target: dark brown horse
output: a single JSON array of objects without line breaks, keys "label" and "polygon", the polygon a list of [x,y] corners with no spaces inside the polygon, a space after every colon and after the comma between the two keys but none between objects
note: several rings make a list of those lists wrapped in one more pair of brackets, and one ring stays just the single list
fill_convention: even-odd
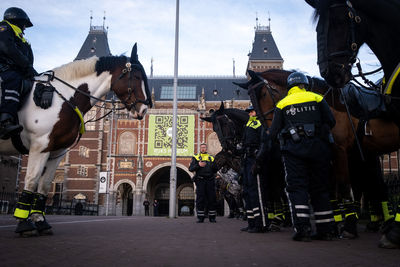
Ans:
[{"label": "dark brown horse", "polygon": [[[348,201],[352,199],[351,185],[349,171],[349,160],[348,156],[355,146],[355,136],[352,127],[358,125],[359,121],[357,118],[348,116],[344,105],[339,95],[340,91],[331,90],[327,83],[320,79],[314,78],[310,78],[311,90],[324,95],[336,119],[336,125],[332,131],[334,137],[335,143],[333,147],[333,178],[337,186],[336,197]],[[251,79],[248,83],[239,85],[243,88],[248,89],[248,93],[260,119],[265,125],[270,126],[273,116],[273,112],[278,101],[287,95],[287,90],[286,85],[287,77],[293,72],[282,70],[269,70],[262,73],[249,72]],[[367,135],[362,136],[361,141],[361,147],[364,154],[369,155],[377,155],[394,151],[399,148],[400,139],[398,127],[392,122],[380,119],[371,119],[365,126],[365,131]],[[373,160],[376,157],[367,157]]]}]

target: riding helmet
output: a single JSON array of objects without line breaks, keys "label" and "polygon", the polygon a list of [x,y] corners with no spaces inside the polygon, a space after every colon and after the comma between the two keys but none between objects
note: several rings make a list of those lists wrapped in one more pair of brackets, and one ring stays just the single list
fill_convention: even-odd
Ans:
[{"label": "riding helmet", "polygon": [[255,110],[253,106],[251,104],[248,108],[247,107],[245,111],[248,112]]},{"label": "riding helmet", "polygon": [[25,11],[20,8],[16,7],[10,7],[5,11],[3,19],[8,21],[22,28],[22,26],[25,26],[26,28],[34,26],[33,25]]},{"label": "riding helmet", "polygon": [[291,74],[290,74],[287,79],[287,89],[289,89],[295,86],[300,84],[304,84],[307,89],[309,86],[309,82],[307,78],[303,73],[299,72],[295,72]]}]

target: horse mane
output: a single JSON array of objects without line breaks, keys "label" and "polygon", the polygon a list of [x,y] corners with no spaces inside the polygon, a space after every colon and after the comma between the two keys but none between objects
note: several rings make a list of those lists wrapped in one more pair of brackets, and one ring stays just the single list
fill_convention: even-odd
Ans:
[{"label": "horse mane", "polygon": [[280,86],[282,86],[286,87],[287,78],[293,71],[284,70],[280,69],[270,69],[261,73],[262,78],[263,77],[270,82],[272,82]]},{"label": "horse mane", "polygon": [[107,71],[113,72],[115,69],[124,65],[128,62],[129,62],[128,58],[125,56],[109,56],[107,57],[101,57],[96,64],[96,69],[97,75],[101,74],[102,72]]},{"label": "horse mane", "polygon": [[98,57],[94,56],[87,59],[85,59],[74,61],[70,63],[65,64],[59,67],[53,69],[55,76],[56,76],[61,79],[66,80],[71,80],[82,77],[95,72],[95,67],[97,60],[98,62]]},{"label": "horse mane", "polygon": [[233,120],[237,121],[238,122],[247,122],[249,118],[249,116],[247,112],[243,110],[234,108],[226,108],[228,109],[224,109],[224,113]]}]

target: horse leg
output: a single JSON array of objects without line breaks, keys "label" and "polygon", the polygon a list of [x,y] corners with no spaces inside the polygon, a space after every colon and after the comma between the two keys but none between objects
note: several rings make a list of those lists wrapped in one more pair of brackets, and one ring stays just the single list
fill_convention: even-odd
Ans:
[{"label": "horse leg", "polygon": [[[350,179],[348,159],[347,151],[341,147],[337,147],[332,151],[334,152],[333,165],[334,177],[336,184],[336,198],[339,199],[339,205],[342,205],[343,213],[339,216],[334,214],[335,222],[339,229],[342,238],[351,239],[358,237],[357,226],[358,218],[352,194]],[[343,218],[344,214],[344,224],[343,229],[341,226]]]},{"label": "horse leg", "polygon": [[18,223],[15,232],[25,237],[34,236],[38,235],[37,227],[35,225],[29,217],[35,198],[35,193],[37,189],[38,180],[42,172],[43,172],[44,166],[49,156],[49,153],[40,153],[41,149],[35,146],[31,146],[29,156],[27,168],[27,172],[25,178],[25,184],[24,189],[20,196],[14,213],[14,217],[18,218]]}]

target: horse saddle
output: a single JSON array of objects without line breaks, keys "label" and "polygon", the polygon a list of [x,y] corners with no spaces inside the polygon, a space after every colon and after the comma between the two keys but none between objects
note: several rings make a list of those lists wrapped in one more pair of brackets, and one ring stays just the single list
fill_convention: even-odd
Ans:
[{"label": "horse saddle", "polygon": [[342,94],[345,100],[348,105],[350,113],[355,117],[360,119],[368,119],[382,117],[385,115],[386,111],[385,100],[384,96],[379,92],[354,85],[353,83],[348,83],[342,89]]}]

